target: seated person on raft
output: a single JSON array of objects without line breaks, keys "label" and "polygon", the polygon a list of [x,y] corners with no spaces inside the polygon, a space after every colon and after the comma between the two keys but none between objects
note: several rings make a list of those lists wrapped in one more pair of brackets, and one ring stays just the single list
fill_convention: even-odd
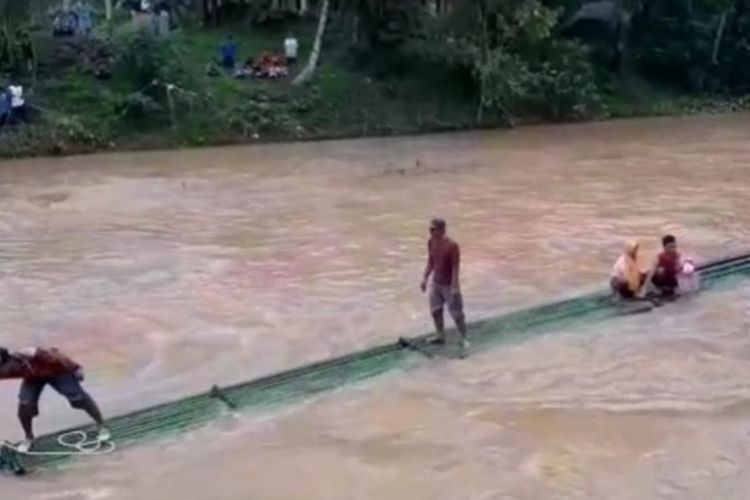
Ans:
[{"label": "seated person on raft", "polygon": [[671,297],[675,295],[679,286],[678,276],[682,269],[683,265],[680,255],[677,250],[677,245],[676,238],[672,235],[665,235],[662,240],[663,250],[657,257],[651,273],[651,282],[658,291],[665,297]]},{"label": "seated person on raft", "polygon": [[695,272],[695,267],[691,259],[683,260],[682,255],[678,252],[676,238],[672,235],[667,235],[662,238],[663,251],[657,257],[651,272],[651,285],[664,297],[673,297],[680,294],[692,293],[698,290],[699,286],[698,276]]},{"label": "seated person on raft", "polygon": [[639,243],[635,242],[629,242],[623,253],[616,262],[612,270],[610,284],[612,290],[615,296],[626,299],[632,299],[641,298],[645,296],[647,274],[641,272],[638,262]]}]

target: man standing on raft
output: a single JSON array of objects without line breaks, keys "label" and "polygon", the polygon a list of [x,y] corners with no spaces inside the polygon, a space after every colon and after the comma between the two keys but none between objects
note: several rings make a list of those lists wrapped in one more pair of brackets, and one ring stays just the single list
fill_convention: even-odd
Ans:
[{"label": "man standing on raft", "polygon": [[430,226],[430,238],[428,242],[428,258],[421,284],[421,288],[423,292],[427,291],[429,278],[432,274],[432,281],[429,285],[429,303],[437,334],[435,344],[445,344],[446,339],[443,310],[446,304],[461,336],[460,345],[464,355],[468,347],[467,332],[459,283],[460,253],[459,245],[446,236],[446,222],[442,219],[432,219]]},{"label": "man standing on raft", "polygon": [[109,441],[109,431],[104,427],[101,412],[93,399],[81,386],[84,377],[81,366],[56,349],[33,348],[26,351],[10,353],[7,349],[0,347],[0,379],[22,379],[19,395],[18,416],[26,438],[18,447],[19,452],[28,452],[34,440],[32,421],[39,414],[38,403],[44,387],[49,384],[56,391],[67,399],[72,407],[86,412],[98,425],[98,441]]}]

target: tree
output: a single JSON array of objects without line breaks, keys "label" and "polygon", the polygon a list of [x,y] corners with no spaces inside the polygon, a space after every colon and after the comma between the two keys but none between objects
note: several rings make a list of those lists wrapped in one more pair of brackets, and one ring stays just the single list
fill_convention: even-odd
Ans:
[{"label": "tree", "polygon": [[628,8],[632,9],[633,20],[628,39],[630,58],[634,65],[645,77],[658,80],[692,91],[740,91],[747,88],[744,62],[748,55],[746,49],[750,30],[743,28],[742,15],[747,0],[630,0]]},{"label": "tree", "polygon": [[305,68],[297,75],[293,82],[294,85],[300,85],[305,83],[313,78],[319,59],[322,45],[322,41],[326,28],[330,3],[329,0],[323,0],[316,35],[311,53]]},{"label": "tree", "polygon": [[599,97],[591,65],[588,61],[586,52],[578,43],[560,40],[555,33],[559,13],[543,5],[540,0],[468,0],[454,3],[450,13],[441,18],[429,33],[425,51],[433,58],[462,69],[471,75],[477,98],[477,121],[481,123],[489,112],[511,124],[516,116],[529,114],[552,119],[575,118],[593,113]]},{"label": "tree", "polygon": [[25,1],[21,2],[14,0],[0,0],[0,68],[10,69],[14,71],[23,70],[23,63],[28,54],[30,41],[24,31],[24,29],[28,23],[30,14],[29,3]]},{"label": "tree", "polygon": [[356,0],[353,12],[357,16],[358,40],[373,48],[382,47],[391,47],[401,43],[418,32],[420,27],[420,15],[426,11],[421,0]]}]

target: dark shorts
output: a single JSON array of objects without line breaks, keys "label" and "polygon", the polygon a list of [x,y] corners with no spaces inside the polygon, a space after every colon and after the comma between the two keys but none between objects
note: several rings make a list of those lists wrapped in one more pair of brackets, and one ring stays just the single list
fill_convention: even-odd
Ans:
[{"label": "dark shorts", "polygon": [[54,390],[67,399],[73,408],[81,408],[90,398],[89,394],[84,390],[76,376],[72,374],[66,374],[49,379],[23,379],[19,393],[19,405],[24,408],[31,411],[34,416],[38,415],[38,405],[41,394],[46,385],[50,385]]},{"label": "dark shorts", "polygon": [[679,285],[678,281],[676,276],[672,275],[660,274],[655,274],[652,278],[652,282],[655,287],[659,289],[662,293],[667,294],[673,294]]},{"label": "dark shorts", "polygon": [[10,121],[15,124],[25,122],[27,117],[27,108],[25,104],[23,106],[12,108],[10,116]]}]

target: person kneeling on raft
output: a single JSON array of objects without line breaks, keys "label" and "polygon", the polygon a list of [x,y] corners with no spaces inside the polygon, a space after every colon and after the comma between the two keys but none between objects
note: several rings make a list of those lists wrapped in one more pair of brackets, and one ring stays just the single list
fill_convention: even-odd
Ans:
[{"label": "person kneeling on raft", "polygon": [[673,235],[669,234],[662,238],[663,251],[657,257],[650,273],[651,278],[650,281],[654,288],[664,297],[670,298],[675,296],[680,293],[697,291],[697,278],[695,274],[695,267],[692,261],[688,260],[683,260],[681,255],[678,251],[676,238]]},{"label": "person kneeling on raft", "polygon": [[675,295],[678,287],[678,275],[682,268],[681,256],[677,250],[676,238],[671,235],[665,235],[662,240],[663,251],[657,256],[651,272],[651,282],[658,291],[665,297],[671,297]]},{"label": "person kneeling on raft", "polygon": [[81,384],[84,378],[82,367],[58,350],[54,348],[47,349],[33,348],[11,353],[7,349],[0,347],[0,379],[22,379],[19,395],[18,417],[25,434],[25,440],[18,447],[18,451],[29,452],[34,439],[32,420],[39,414],[38,403],[42,392],[46,385],[50,385],[54,390],[66,398],[73,408],[85,411],[96,423],[98,427],[97,441],[107,441],[110,437],[109,431],[103,426],[103,418],[95,401],[83,388]]},{"label": "person kneeling on raft", "polygon": [[610,282],[611,289],[616,296],[626,299],[635,299],[645,297],[646,287],[645,288],[647,274],[642,272],[638,264],[638,254],[640,246],[638,242],[634,241],[627,244],[623,253],[617,260],[612,270]]}]

